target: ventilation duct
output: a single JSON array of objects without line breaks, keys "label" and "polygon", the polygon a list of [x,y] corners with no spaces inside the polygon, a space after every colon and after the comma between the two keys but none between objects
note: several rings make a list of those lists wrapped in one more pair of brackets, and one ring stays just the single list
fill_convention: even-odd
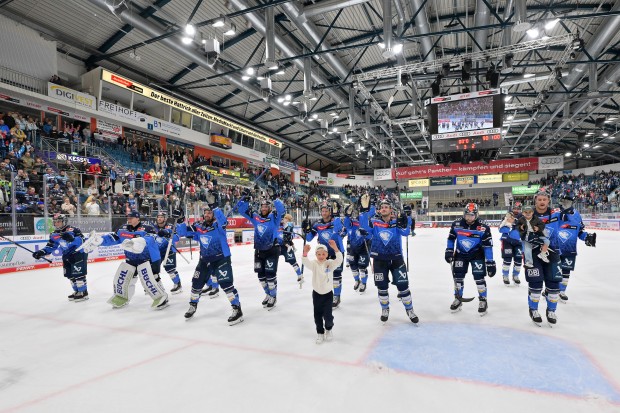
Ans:
[{"label": "ventilation duct", "polygon": [[265,31],[266,47],[265,54],[266,52],[265,64],[266,68],[270,70],[276,69],[278,65],[276,57],[275,44],[275,28],[274,7],[268,7],[265,12]]},{"label": "ventilation duct", "polygon": [[515,12],[514,19],[515,23],[513,27],[513,30],[518,33],[524,32],[530,29],[532,25],[527,21],[527,13],[526,0],[515,0]]}]

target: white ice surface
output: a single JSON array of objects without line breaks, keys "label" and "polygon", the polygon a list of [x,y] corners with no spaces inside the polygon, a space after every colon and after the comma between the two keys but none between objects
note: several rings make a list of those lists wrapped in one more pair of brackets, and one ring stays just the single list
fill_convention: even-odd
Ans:
[{"label": "white ice surface", "polygon": [[[482,340],[477,351],[460,354],[463,340],[471,340],[464,331],[480,328],[512,338],[541,337],[576,346],[617,393],[620,386],[620,342],[617,257],[620,233],[600,231],[597,248],[587,248],[580,242],[577,266],[568,288],[569,304],[558,306],[558,327],[534,327],[527,314],[527,285],[506,287],[502,283],[498,241],[494,247],[499,275],[489,281],[489,314],[482,318],[477,315],[477,301],[465,305],[462,312],[452,315],[448,308],[453,298],[450,269],[443,259],[447,229],[418,229],[409,246],[410,275],[415,309],[421,320],[419,328],[410,324],[392,286],[389,324],[382,326],[376,288],[370,283],[366,295],[354,294],[351,270],[344,268],[342,306],[335,311],[334,341],[316,346],[309,281],[300,291],[292,268],[280,259],[278,306],[270,313],[259,305],[264,295],[253,272],[252,246],[232,247],[235,283],[241,298],[245,321],[237,326],[227,326],[230,306],[223,294],[212,300],[203,298],[193,319],[185,321],[191,278],[198,254],[194,253],[192,266],[179,259],[184,292],[171,297],[171,306],[163,311],[151,311],[148,297],[138,293],[127,308],[114,311],[106,302],[112,291],[112,277],[120,261],[90,264],[88,277],[90,300],[79,304],[66,301],[70,288],[59,268],[0,275],[0,412],[177,412],[202,411],[225,412],[455,412],[510,412],[539,410],[558,412],[619,412],[620,403],[598,393],[586,396],[537,391],[529,386],[531,375],[556,380],[556,366],[572,362],[541,348],[531,372],[518,378],[519,386],[509,386],[487,381],[395,369],[369,359],[369,355],[391,350],[377,345],[384,335],[403,330],[407,336],[425,338],[435,328],[455,328],[438,353],[436,363],[442,362],[441,350],[479,363],[481,376],[487,367],[501,372],[507,362]],[[402,357],[424,360],[426,351],[409,351]],[[468,274],[465,296],[476,295],[473,280]],[[163,284],[169,289],[172,284],[166,275]],[[399,353],[383,355],[398,359]],[[300,261],[301,241],[297,241]]]}]

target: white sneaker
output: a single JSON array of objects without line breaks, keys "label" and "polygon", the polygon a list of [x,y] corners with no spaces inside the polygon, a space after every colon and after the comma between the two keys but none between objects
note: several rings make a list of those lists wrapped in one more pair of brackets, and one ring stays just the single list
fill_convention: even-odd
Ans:
[{"label": "white sneaker", "polygon": [[541,252],[538,256],[541,260],[547,263],[549,263],[550,262],[548,258],[549,253],[547,252]]},{"label": "white sneaker", "polygon": [[318,344],[322,344],[324,341],[324,335],[322,334],[317,334],[317,337],[315,343]]},{"label": "white sneaker", "polygon": [[333,339],[333,335],[332,330],[326,330],[326,331],[324,335],[324,340],[327,341],[332,341]]}]

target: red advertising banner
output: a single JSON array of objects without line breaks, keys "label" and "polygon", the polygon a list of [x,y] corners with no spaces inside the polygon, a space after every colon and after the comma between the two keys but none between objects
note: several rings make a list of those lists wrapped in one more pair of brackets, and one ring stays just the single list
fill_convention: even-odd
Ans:
[{"label": "red advertising banner", "polygon": [[520,158],[522,159],[498,160],[492,161],[488,164],[481,162],[474,162],[467,164],[454,163],[447,167],[440,165],[417,166],[397,168],[396,173],[397,179],[427,178],[431,177],[491,174],[506,173],[538,170],[538,158]]}]

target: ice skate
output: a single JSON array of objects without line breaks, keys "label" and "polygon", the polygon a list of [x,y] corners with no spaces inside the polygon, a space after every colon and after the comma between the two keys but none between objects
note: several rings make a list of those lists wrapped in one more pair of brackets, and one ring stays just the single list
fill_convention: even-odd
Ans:
[{"label": "ice skate", "polygon": [[382,309],[382,313],[380,319],[383,323],[386,323],[388,321],[389,315],[389,307],[387,308]]},{"label": "ice skate", "polygon": [[107,301],[110,305],[111,304],[114,309],[118,309],[123,307],[127,305],[130,301],[128,299],[121,296],[115,295]]},{"label": "ice skate", "polygon": [[359,288],[361,283],[360,280],[356,280],[354,284],[354,291],[358,291]]},{"label": "ice skate", "polygon": [[178,294],[182,292],[182,287],[181,282],[174,284],[173,288],[169,291],[173,294]]},{"label": "ice skate", "polygon": [[529,312],[530,316],[533,322],[539,327],[541,327],[542,319],[542,318],[537,310],[532,310],[530,307]]},{"label": "ice skate", "polygon": [[510,285],[510,280],[508,276],[503,276],[503,283],[506,285]]},{"label": "ice skate", "polygon": [[332,308],[335,309],[339,307],[341,301],[339,296],[334,295],[332,304]]},{"label": "ice skate", "polygon": [[207,294],[208,298],[212,299],[218,297],[219,295],[219,288],[214,288],[216,289],[211,288],[211,292],[210,290]]},{"label": "ice skate", "polygon": [[478,312],[480,316],[485,316],[487,313],[488,304],[486,298],[480,297]]},{"label": "ice skate", "polygon": [[462,307],[462,303],[460,300],[456,299],[455,299],[451,305],[450,308],[450,310],[454,313],[461,311]]},{"label": "ice skate", "polygon": [[75,302],[79,302],[88,300],[88,292],[86,291],[82,291],[84,292],[77,292],[74,294],[74,298],[73,301]]},{"label": "ice skate", "polygon": [[190,303],[190,306],[186,313],[185,312],[184,316],[186,319],[190,319],[194,315],[197,310],[197,303]]},{"label": "ice skate", "polygon": [[419,321],[419,318],[415,313],[413,309],[409,309],[407,310],[406,311],[407,315],[411,322],[417,325]]},{"label": "ice skate", "polygon": [[514,284],[518,286],[521,282],[518,275],[513,275],[513,280]]},{"label": "ice skate", "polygon": [[324,340],[329,342],[333,340],[333,335],[332,330],[326,330],[324,336]]},{"label": "ice skate", "polygon": [[548,309],[546,311],[546,316],[549,326],[552,327],[557,324],[557,318],[555,312]]},{"label": "ice skate", "polygon": [[317,337],[315,341],[316,344],[319,345],[323,343],[325,339],[323,334],[317,334]]},{"label": "ice skate", "polygon": [[245,320],[243,318],[243,313],[240,306],[234,305],[232,307],[232,313],[230,317],[228,318],[228,322],[230,326],[237,324]]},{"label": "ice skate", "polygon": [[269,296],[268,303],[267,301],[266,307],[268,311],[271,311],[275,306],[277,301],[277,297],[275,296]]},{"label": "ice skate", "polygon": [[265,297],[262,302],[263,303],[261,303],[264,308],[267,307],[268,301],[269,303],[270,295],[268,294],[267,293]]},{"label": "ice skate", "polygon": [[568,300],[568,296],[563,292],[560,292],[559,295],[560,302],[566,304]]},{"label": "ice skate", "polygon": [[76,292],[73,293],[67,297],[69,301],[74,301]]},{"label": "ice skate", "polygon": [[367,285],[366,283],[361,283],[360,288],[359,286],[359,291],[357,291],[361,294],[362,294],[366,291]]},{"label": "ice skate", "polygon": [[162,296],[153,301],[151,308],[157,310],[161,310],[169,306],[169,302],[167,296],[166,297]]}]

